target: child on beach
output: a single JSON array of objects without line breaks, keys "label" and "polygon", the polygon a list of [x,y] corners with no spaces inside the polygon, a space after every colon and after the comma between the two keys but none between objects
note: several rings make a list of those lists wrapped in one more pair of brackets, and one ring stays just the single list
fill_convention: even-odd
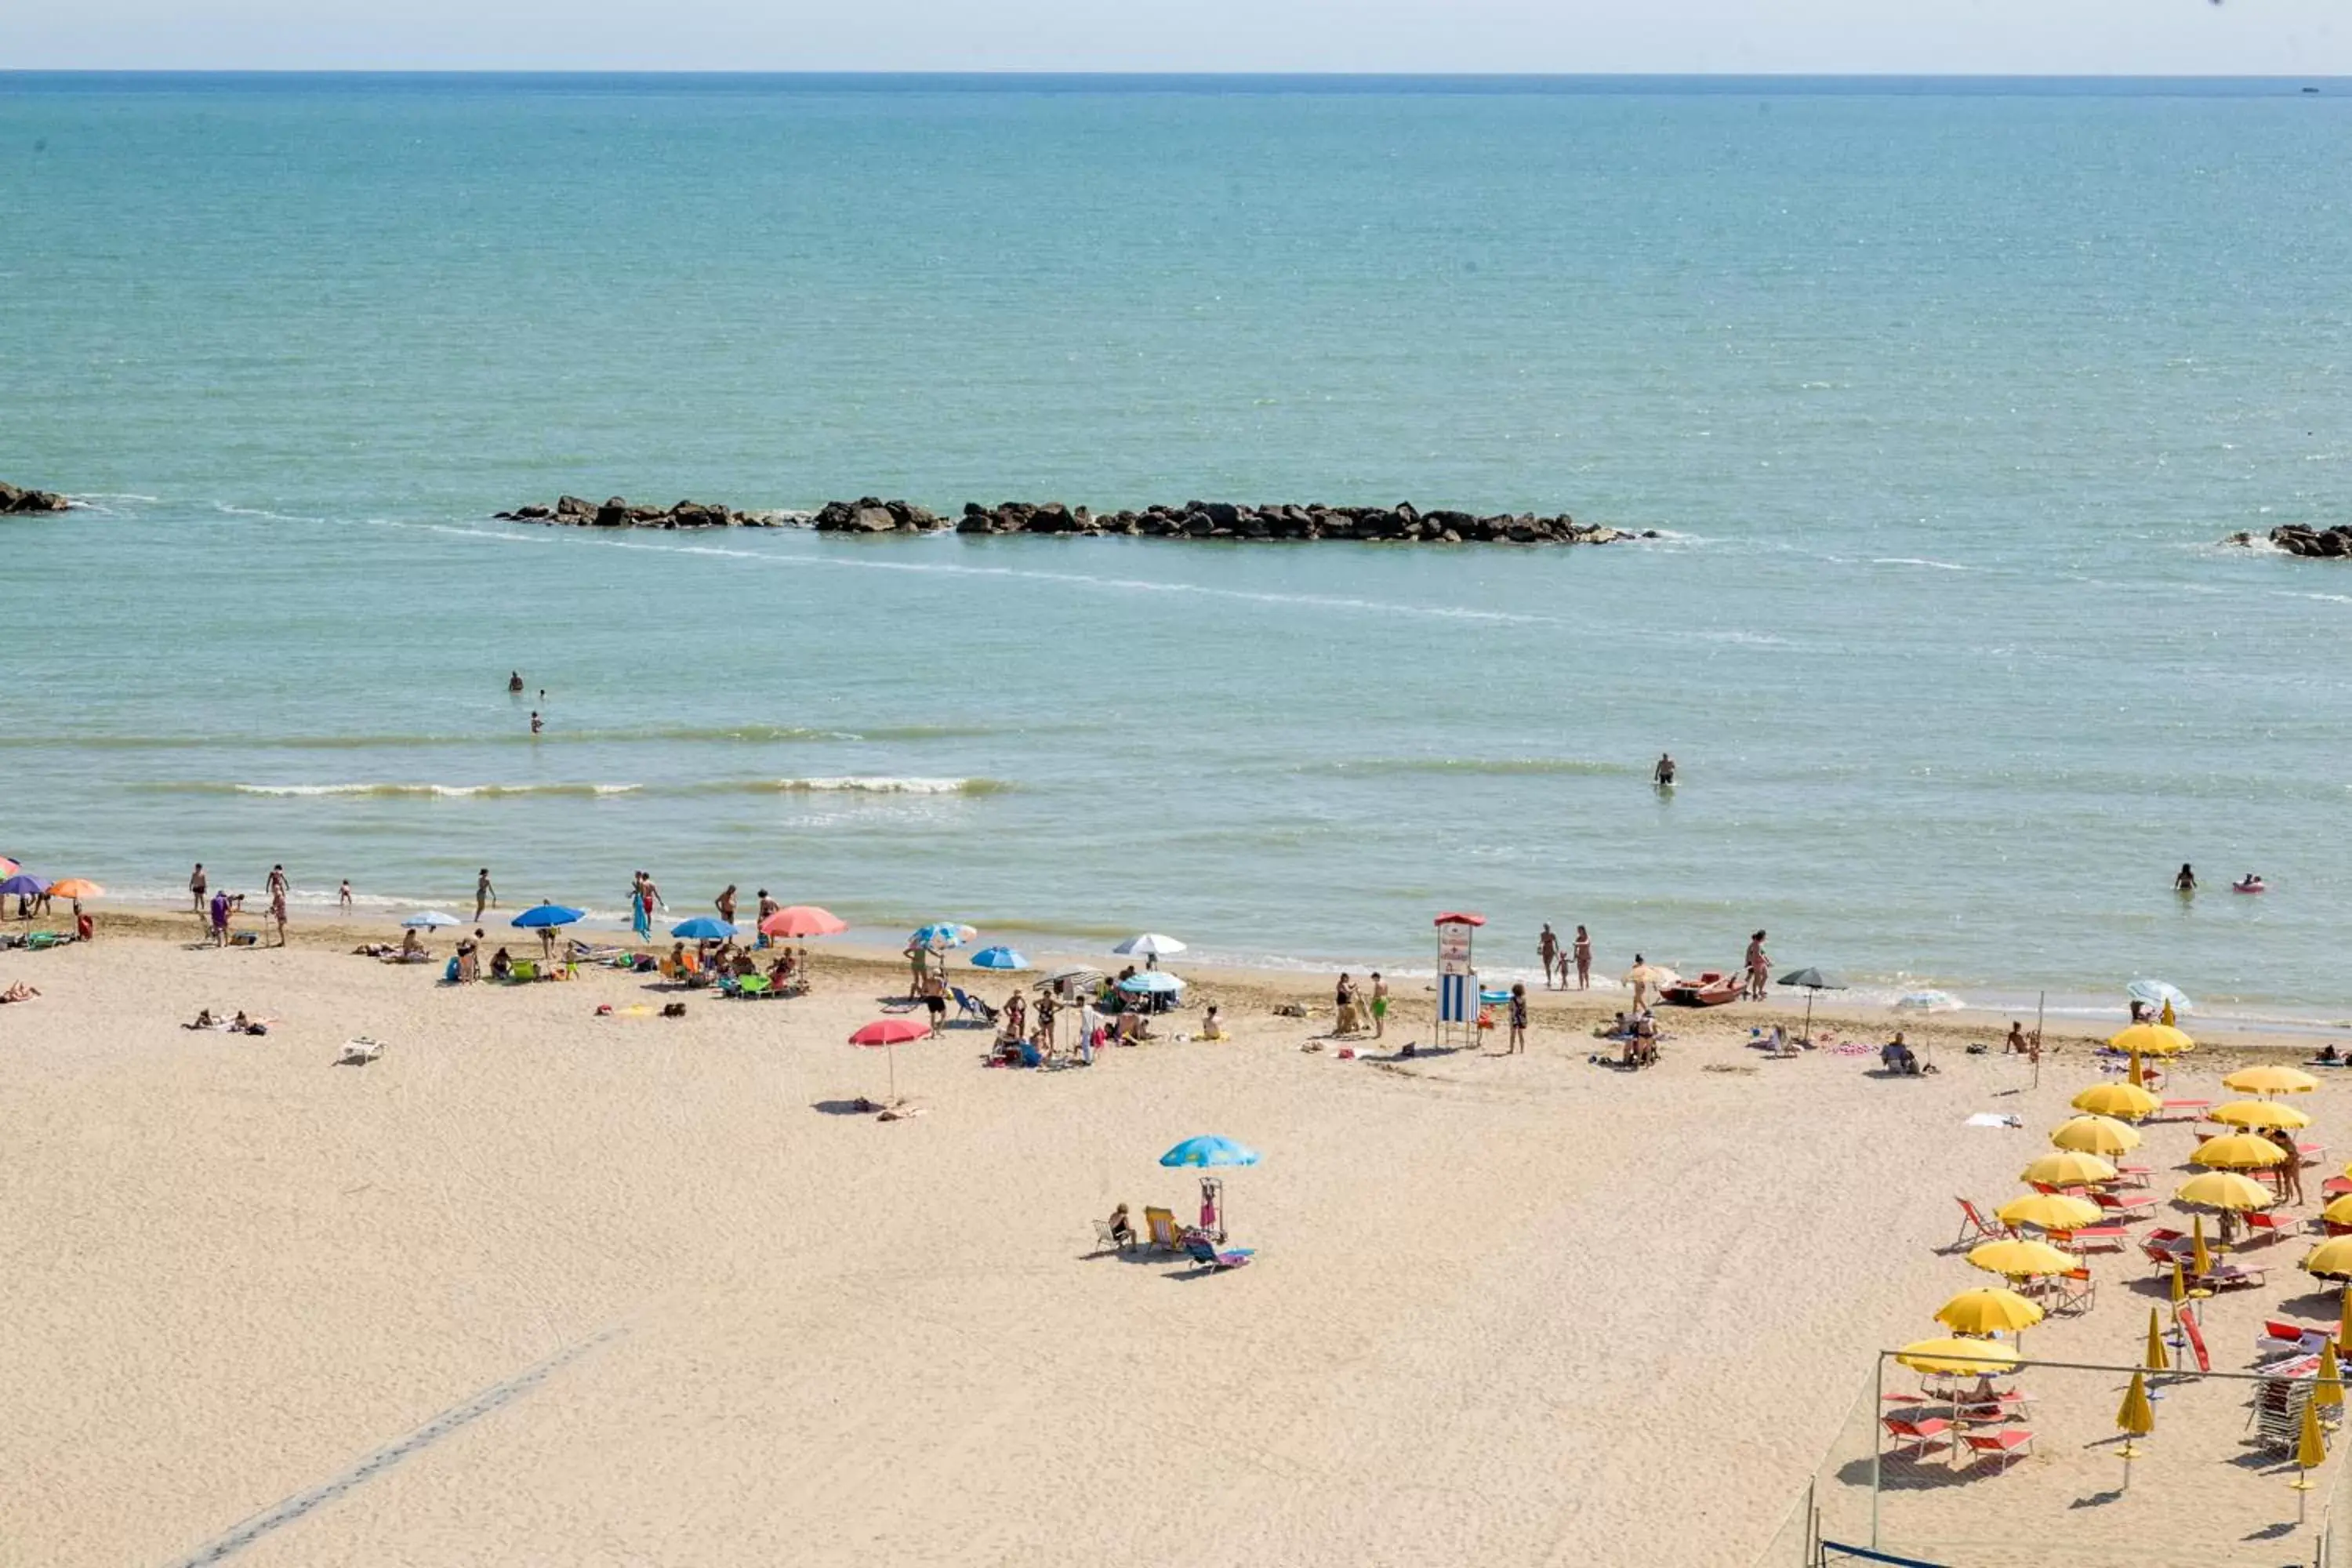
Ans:
[{"label": "child on beach", "polygon": [[1510,993],[1507,1053],[1524,1053],[1528,1023],[1528,1002],[1524,983],[1515,983]]},{"label": "child on beach", "polygon": [[1380,972],[1373,972],[1370,976],[1371,984],[1370,1010],[1373,1021],[1373,1031],[1376,1039],[1384,1037],[1385,1018],[1389,1006],[1389,989]]}]

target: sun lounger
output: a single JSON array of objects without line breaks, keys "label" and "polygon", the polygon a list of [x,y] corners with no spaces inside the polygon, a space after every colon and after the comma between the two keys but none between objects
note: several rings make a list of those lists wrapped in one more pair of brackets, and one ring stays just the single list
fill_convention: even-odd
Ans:
[{"label": "sun lounger", "polygon": [[2201,1324],[2193,1307],[2184,1304],[2179,1310],[2179,1321],[2189,1344],[2198,1370],[2201,1373],[2210,1373],[2211,1369],[2210,1360],[2201,1331]]},{"label": "sun lounger", "polygon": [[2273,1241],[2299,1228],[2300,1222],[2291,1215],[2284,1216],[2274,1214],[2256,1210],[2244,1212],[2241,1216],[2248,1230],[2244,1245],[2252,1245],[2257,1237]]},{"label": "sun lounger", "polygon": [[957,1006],[959,1017],[971,1017],[991,1026],[997,1022],[997,1011],[987,1003],[957,986],[950,986],[950,995]]},{"label": "sun lounger", "polygon": [[1254,1256],[1254,1248],[1234,1248],[1220,1251],[1207,1234],[1197,1230],[1187,1230],[1182,1237],[1182,1249],[1197,1262],[1214,1270],[1220,1271],[1240,1268],[1249,1263]]},{"label": "sun lounger", "polygon": [[1894,1415],[1884,1415],[1881,1424],[1895,1441],[1895,1447],[1898,1454],[1906,1447],[1911,1448],[1910,1458],[1924,1458],[1930,1448],[1946,1443],[1953,1424],[1942,1416],[1927,1416],[1915,1419]]},{"label": "sun lounger", "polygon": [[2263,1359],[2284,1355],[2317,1355],[2335,1331],[2334,1326],[2308,1325],[2280,1320],[2265,1320],[2255,1342],[2257,1359]]},{"label": "sun lounger", "polygon": [[2189,1270],[2186,1275],[2186,1282],[2192,1287],[2201,1287],[2217,1291],[2235,1288],[2260,1288],[2266,1280],[2262,1269],[2248,1269],[2233,1264],[2217,1263],[2210,1273],[2200,1275]]},{"label": "sun lounger", "polygon": [[376,1059],[381,1056],[384,1047],[383,1043],[365,1037],[358,1037],[345,1042],[341,1054],[336,1059],[336,1065],[364,1065]]},{"label": "sun lounger", "polygon": [[1165,1208],[1147,1206],[1144,1212],[1148,1237],[1151,1247],[1157,1249],[1174,1251],[1181,1250],[1182,1243],[1172,1210]]},{"label": "sun lounger", "polygon": [[2051,1245],[2080,1256],[2096,1252],[2124,1252],[2126,1248],[2129,1231],[2123,1226],[2093,1226],[2068,1231],[2052,1231],[2045,1234]]},{"label": "sun lounger", "polygon": [[2193,1121],[2200,1120],[2203,1112],[2211,1109],[2212,1103],[2210,1100],[2189,1099],[2168,1099],[2161,1101],[2160,1109],[2144,1120],[2148,1123]]},{"label": "sun lounger", "polygon": [[2136,1217],[2147,1211],[2153,1209],[2159,1201],[2157,1195],[2151,1194],[2125,1196],[2103,1190],[2093,1189],[2089,1194],[2091,1200],[2109,1214]]},{"label": "sun lounger", "polygon": [[2115,1167],[2117,1173],[2116,1184],[2126,1184],[2136,1187],[2145,1188],[2150,1184],[2152,1167],[2143,1164],[2131,1164],[2116,1163]]},{"label": "sun lounger", "polygon": [[1962,1213],[1962,1220],[1958,1237],[1946,1250],[1957,1251],[1982,1242],[2010,1238],[2012,1234],[2006,1226],[1988,1219],[1970,1200],[1963,1197],[1957,1199]]},{"label": "sun lounger", "polygon": [[2008,1462],[2019,1453],[2030,1453],[2033,1438],[2032,1432],[2018,1426],[2007,1426],[1986,1432],[1963,1434],[1960,1440],[1968,1448],[1972,1461],[1984,1455],[1999,1455],[2000,1461],[2000,1469],[2004,1472]]}]

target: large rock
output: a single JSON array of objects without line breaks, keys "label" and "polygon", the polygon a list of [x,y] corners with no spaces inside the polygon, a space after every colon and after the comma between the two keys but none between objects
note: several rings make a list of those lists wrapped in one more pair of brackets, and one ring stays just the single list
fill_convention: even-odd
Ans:
[{"label": "large rock", "polygon": [[19,514],[58,512],[68,510],[71,504],[65,496],[53,492],[23,489],[0,481],[0,513]]},{"label": "large rock", "polygon": [[[2270,536],[2271,542],[2290,554],[2313,558],[2343,558],[2352,555],[2352,525],[2337,525],[2323,530],[2299,524],[2288,524],[2273,530]],[[2247,535],[2233,536],[2233,542],[2251,542]]]}]

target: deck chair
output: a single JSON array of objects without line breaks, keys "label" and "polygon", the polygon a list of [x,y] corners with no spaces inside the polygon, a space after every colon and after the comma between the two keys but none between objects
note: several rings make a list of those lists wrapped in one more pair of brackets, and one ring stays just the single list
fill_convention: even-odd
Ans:
[{"label": "deck chair", "polygon": [[1165,1208],[1147,1206],[1144,1212],[1147,1233],[1150,1246],[1156,1249],[1178,1251],[1182,1249],[1182,1243],[1172,1210]]},{"label": "deck chair", "polygon": [[2081,1257],[2095,1252],[2124,1252],[2129,1237],[2126,1228],[2121,1226],[2093,1226],[2068,1231],[2051,1231],[2046,1234],[2051,1245]]},{"label": "deck chair", "polygon": [[957,1006],[959,1017],[974,1017],[985,1025],[993,1026],[997,1021],[997,1011],[985,1002],[959,987],[950,985],[950,993]]},{"label": "deck chair", "polygon": [[1109,1221],[1097,1217],[1094,1222],[1099,1251],[1129,1250],[1137,1245],[1136,1239],[1131,1233],[1124,1239],[1115,1234]]},{"label": "deck chair", "polygon": [[1911,1448],[1910,1458],[1923,1459],[1930,1448],[1946,1443],[1952,1423],[1941,1416],[1911,1418],[1889,1415],[1882,1416],[1882,1426],[1895,1441],[1894,1447],[1898,1454],[1906,1447]]},{"label": "deck chair", "polygon": [[1972,1463],[1978,1458],[1990,1453],[2000,1457],[2000,1470],[2005,1471],[2007,1463],[2019,1453],[2030,1453],[2034,1436],[2032,1432],[2021,1427],[2007,1426],[1985,1432],[1963,1434],[1961,1440],[1969,1452]]},{"label": "deck chair", "polygon": [[2155,1206],[2160,1201],[2155,1194],[2144,1194],[2126,1196],[2101,1189],[2092,1189],[2090,1198],[2103,1210],[2113,1215],[2134,1216]]},{"label": "deck chair", "polygon": [[2012,1234],[2007,1226],[1988,1220],[1970,1200],[1961,1197],[1957,1199],[1962,1214],[1961,1226],[1958,1237],[1946,1250],[1955,1251],[1986,1241],[2008,1239]]},{"label": "deck chair", "polygon": [[1197,1262],[1213,1270],[1222,1271],[1242,1267],[1249,1263],[1254,1256],[1254,1248],[1234,1248],[1220,1252],[1207,1234],[1197,1230],[1187,1230],[1182,1237],[1182,1249]]},{"label": "deck chair", "polygon": [[348,1040],[343,1045],[341,1055],[336,1058],[336,1065],[364,1065],[376,1059],[381,1056],[384,1047],[383,1043],[365,1037],[358,1037]]},{"label": "deck chair", "polygon": [[2283,1217],[2275,1214],[2256,1210],[2243,1212],[2241,1217],[2247,1229],[2245,1239],[2241,1245],[2251,1245],[2258,1238],[2273,1242],[2296,1229],[2299,1223],[2292,1216]]},{"label": "deck chair", "polygon": [[2059,1313],[2072,1313],[2087,1311],[2094,1302],[2095,1295],[2095,1281],[2087,1267],[2082,1267],[2056,1278],[2054,1281],[2058,1290],[2058,1298],[2051,1310]]}]

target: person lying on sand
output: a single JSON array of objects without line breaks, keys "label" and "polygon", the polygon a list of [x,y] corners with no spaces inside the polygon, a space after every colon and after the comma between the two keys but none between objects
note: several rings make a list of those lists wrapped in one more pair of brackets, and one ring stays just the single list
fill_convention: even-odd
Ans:
[{"label": "person lying on sand", "polygon": [[41,994],[37,989],[22,981],[18,981],[7,987],[5,991],[0,991],[0,1004],[26,1002],[38,997]]}]

